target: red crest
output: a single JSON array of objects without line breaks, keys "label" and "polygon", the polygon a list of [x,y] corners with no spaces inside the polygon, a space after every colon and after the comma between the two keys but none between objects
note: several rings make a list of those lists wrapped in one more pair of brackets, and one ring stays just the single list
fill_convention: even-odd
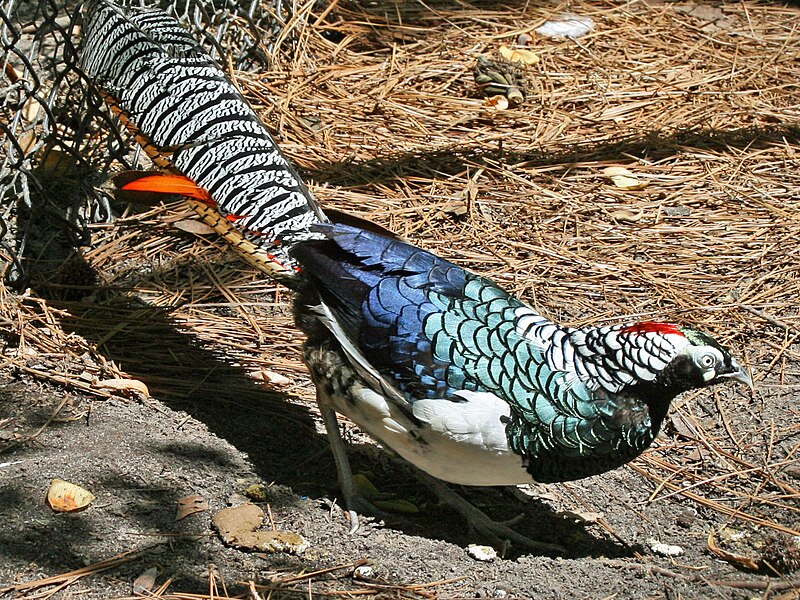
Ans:
[{"label": "red crest", "polygon": [[675,324],[663,322],[645,321],[646,322],[635,323],[624,327],[620,330],[620,334],[639,334],[650,333],[671,334],[684,335]]}]

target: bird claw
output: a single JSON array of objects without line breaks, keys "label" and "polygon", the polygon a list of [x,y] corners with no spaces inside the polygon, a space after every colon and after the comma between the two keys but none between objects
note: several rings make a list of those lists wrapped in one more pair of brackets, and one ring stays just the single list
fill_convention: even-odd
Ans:
[{"label": "bird claw", "polygon": [[346,511],[351,523],[349,534],[351,535],[357,532],[360,526],[360,519],[359,514],[380,519],[384,519],[389,515],[385,512],[379,509],[371,502],[362,496],[356,495],[345,498]]},{"label": "bird claw", "polygon": [[500,521],[495,521],[498,523],[505,526],[510,527],[516,525],[520,523],[525,519],[525,513],[521,513],[516,516],[506,520]]},{"label": "bird claw", "polygon": [[517,523],[521,520],[519,516],[505,522],[494,521],[479,509],[472,507],[473,511],[463,515],[467,520],[470,530],[476,534],[490,541],[503,557],[512,545],[524,548],[537,553],[554,554],[566,554],[566,549],[559,545],[536,541],[511,529],[506,523]]},{"label": "bird claw", "polygon": [[503,556],[511,543],[534,552],[548,554],[564,554],[568,551],[560,545],[540,542],[518,533],[508,526],[518,524],[525,516],[519,515],[505,522],[498,522],[493,520],[487,515],[452,490],[444,483],[423,472],[418,470],[417,476],[437,497],[439,501],[453,509],[466,520],[471,531],[491,541],[492,545],[498,549]]}]

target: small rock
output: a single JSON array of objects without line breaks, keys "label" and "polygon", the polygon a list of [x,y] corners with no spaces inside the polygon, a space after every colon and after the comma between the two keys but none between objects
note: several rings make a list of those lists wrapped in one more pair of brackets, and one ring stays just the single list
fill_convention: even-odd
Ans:
[{"label": "small rock", "polygon": [[362,565],[355,568],[353,572],[353,579],[366,580],[373,579],[375,575],[373,567],[369,565]]},{"label": "small rock", "polygon": [[651,537],[647,541],[652,552],[659,555],[669,557],[676,557],[684,554],[684,549],[680,546],[661,543]]},{"label": "small rock", "polygon": [[687,207],[681,206],[676,206],[674,207],[665,207],[662,209],[662,213],[667,216],[691,216],[691,209]]},{"label": "small rock", "polygon": [[232,493],[226,500],[228,506],[235,507],[249,502],[249,498],[241,494],[237,493]]},{"label": "small rock", "polygon": [[467,549],[468,555],[474,559],[479,561],[488,562],[492,561],[498,556],[493,547],[481,545],[470,544]]},{"label": "small rock", "polygon": [[681,514],[677,516],[676,521],[677,525],[686,529],[690,528],[696,519],[696,515],[693,511],[689,510],[684,510]]}]

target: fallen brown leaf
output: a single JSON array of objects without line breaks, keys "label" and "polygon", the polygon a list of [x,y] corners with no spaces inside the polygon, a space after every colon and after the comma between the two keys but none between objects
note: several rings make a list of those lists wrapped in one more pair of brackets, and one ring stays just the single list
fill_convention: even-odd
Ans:
[{"label": "fallen brown leaf", "polygon": [[78,512],[84,510],[95,500],[95,496],[87,490],[75,484],[59,479],[53,479],[47,493],[46,500],[51,509],[57,512]]},{"label": "fallen brown leaf", "polygon": [[181,520],[192,514],[204,511],[208,509],[208,505],[205,499],[199,495],[192,495],[177,499],[177,507],[175,520]]}]

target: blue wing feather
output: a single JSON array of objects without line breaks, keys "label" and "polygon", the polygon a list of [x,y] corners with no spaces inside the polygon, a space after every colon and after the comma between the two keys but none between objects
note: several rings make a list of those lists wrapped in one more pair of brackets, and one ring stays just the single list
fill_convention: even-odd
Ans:
[{"label": "blue wing feather", "polygon": [[476,276],[443,259],[404,242],[344,225],[319,225],[317,229],[327,239],[302,242],[291,251],[304,272],[340,324],[348,338],[379,373],[391,381],[410,401],[421,398],[458,399],[457,391],[466,390],[493,393],[511,406],[511,417],[507,429],[511,448],[530,459],[528,470],[540,482],[579,477],[610,468],[611,463],[623,462],[649,444],[649,421],[642,420],[634,435],[643,439],[626,453],[617,448],[620,426],[615,420],[620,401],[628,411],[635,409],[631,398],[613,397],[568,380],[546,360],[541,347],[523,338],[517,328],[518,310],[530,310],[490,281]]}]

